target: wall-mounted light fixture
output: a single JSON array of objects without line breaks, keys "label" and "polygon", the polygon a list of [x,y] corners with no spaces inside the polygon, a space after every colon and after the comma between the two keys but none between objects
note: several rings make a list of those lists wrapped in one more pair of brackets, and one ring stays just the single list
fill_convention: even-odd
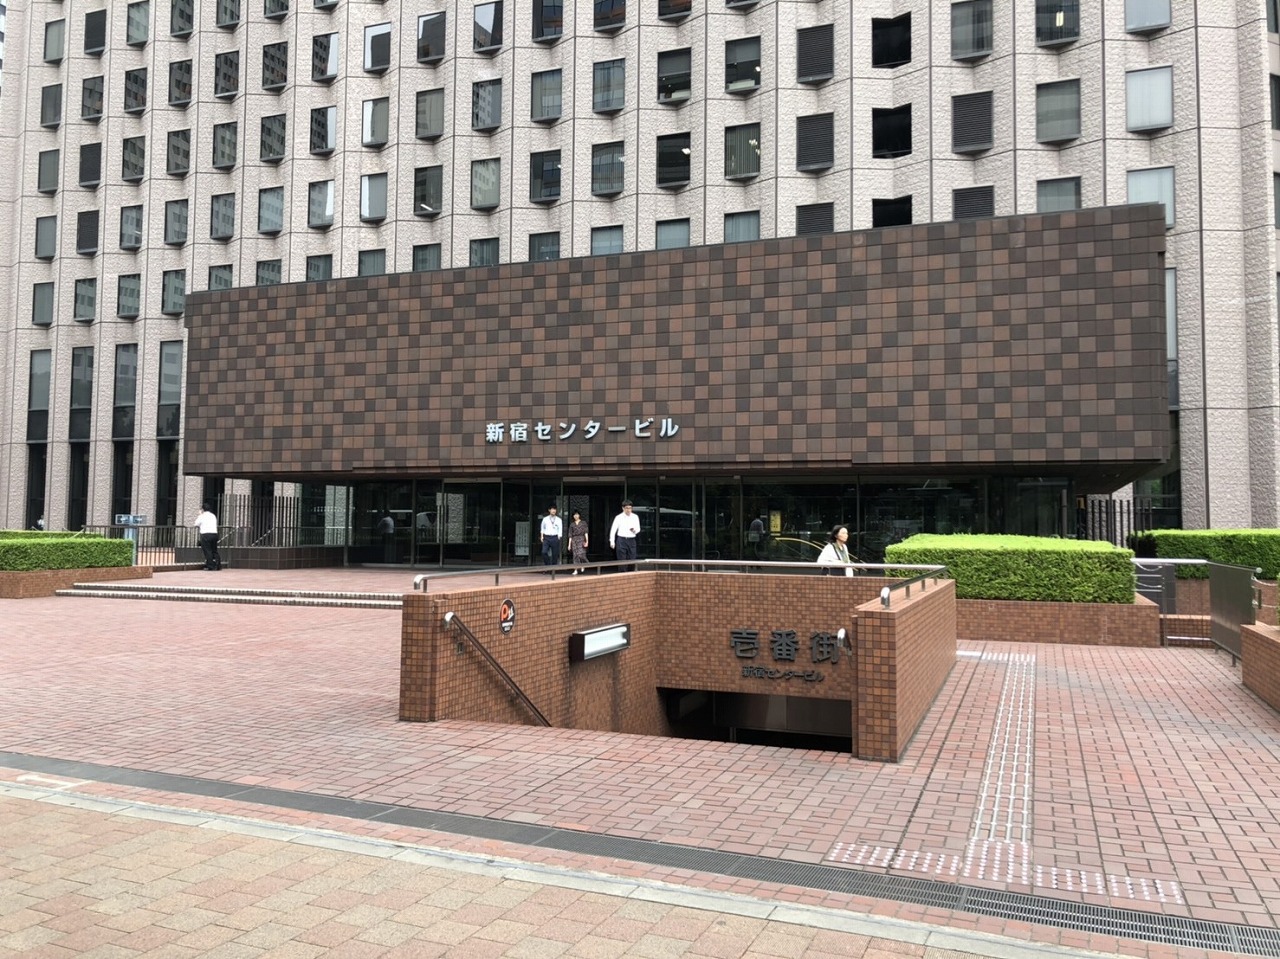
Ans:
[{"label": "wall-mounted light fixture", "polygon": [[619,651],[629,646],[629,624],[612,624],[604,626],[572,633],[569,638],[569,662],[579,662]]}]

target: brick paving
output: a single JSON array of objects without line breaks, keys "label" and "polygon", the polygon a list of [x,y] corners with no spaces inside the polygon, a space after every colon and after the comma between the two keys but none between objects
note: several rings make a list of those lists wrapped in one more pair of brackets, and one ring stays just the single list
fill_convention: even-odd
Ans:
[{"label": "brick paving", "polygon": [[[1228,656],[1207,650],[966,643],[934,708],[901,764],[867,764],[833,753],[468,723],[396,723],[399,612],[54,598],[0,603],[0,750],[374,801],[1039,895],[1085,903],[1276,929],[1280,912],[1280,717],[1245,690]],[[451,835],[102,783],[40,787],[17,770],[0,770],[0,782],[115,802],[151,804],[447,851],[460,856],[502,857],[536,866],[815,909],[847,917],[890,917],[919,929],[1011,937],[1023,943],[1137,956],[1205,956],[1206,952],[976,915]],[[281,572],[162,573],[160,582],[397,592],[411,587],[412,572],[337,570]],[[41,814],[13,814],[5,804],[0,827],[5,836]],[[9,896],[13,855],[0,859],[0,897]],[[748,943],[705,955],[753,955]],[[917,934],[911,949],[933,949]]]}]

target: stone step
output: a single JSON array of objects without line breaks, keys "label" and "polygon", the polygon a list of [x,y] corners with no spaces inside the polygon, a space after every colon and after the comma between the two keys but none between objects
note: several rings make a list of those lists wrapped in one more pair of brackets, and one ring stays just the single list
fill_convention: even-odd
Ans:
[{"label": "stone step", "polygon": [[401,597],[395,594],[383,593],[264,589],[206,586],[165,586],[134,583],[76,583],[71,588],[57,591],[57,596],[126,599],[142,599],[187,602],[201,602],[384,609],[401,609],[403,604]]}]

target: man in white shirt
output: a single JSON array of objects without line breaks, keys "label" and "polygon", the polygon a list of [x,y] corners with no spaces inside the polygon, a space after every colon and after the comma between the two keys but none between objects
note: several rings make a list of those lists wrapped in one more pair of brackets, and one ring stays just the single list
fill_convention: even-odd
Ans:
[{"label": "man in white shirt", "polygon": [[212,510],[212,505],[206,501],[194,524],[198,530],[200,547],[204,557],[204,571],[217,571],[221,569],[221,562],[218,547],[219,536],[217,519]]},{"label": "man in white shirt", "polygon": [[639,518],[633,513],[631,500],[625,500],[622,505],[622,512],[615,517],[609,535],[610,547],[615,549],[616,556],[619,561],[634,561],[638,556],[636,539],[640,530]]},{"label": "man in white shirt", "polygon": [[544,565],[557,565],[560,561],[561,549],[560,545],[563,529],[562,521],[557,514],[557,507],[553,505],[548,508],[548,515],[542,519],[540,530],[541,549]]}]

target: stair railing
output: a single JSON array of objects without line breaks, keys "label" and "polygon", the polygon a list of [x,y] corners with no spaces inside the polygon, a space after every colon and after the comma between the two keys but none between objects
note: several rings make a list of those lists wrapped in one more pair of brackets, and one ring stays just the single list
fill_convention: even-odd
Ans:
[{"label": "stair railing", "polygon": [[443,620],[446,627],[457,629],[481,655],[502,679],[515,697],[519,699],[542,726],[551,725],[545,716],[466,625],[456,615],[454,611],[446,613]]}]

